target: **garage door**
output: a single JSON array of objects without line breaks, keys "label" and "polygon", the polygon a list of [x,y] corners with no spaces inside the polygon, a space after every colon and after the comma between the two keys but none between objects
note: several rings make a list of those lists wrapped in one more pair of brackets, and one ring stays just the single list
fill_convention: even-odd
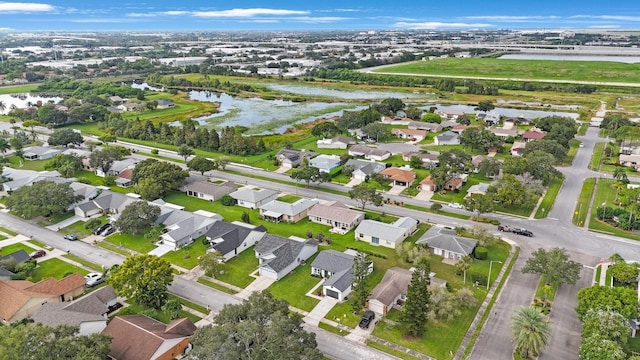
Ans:
[{"label": "garage door", "polygon": [[368,309],[375,312],[376,313],[381,314],[385,314],[385,305],[380,302],[376,300],[369,300],[368,305]]},{"label": "garage door", "polygon": [[327,289],[326,290],[326,296],[333,297],[331,298],[339,299],[339,293],[333,290]]}]

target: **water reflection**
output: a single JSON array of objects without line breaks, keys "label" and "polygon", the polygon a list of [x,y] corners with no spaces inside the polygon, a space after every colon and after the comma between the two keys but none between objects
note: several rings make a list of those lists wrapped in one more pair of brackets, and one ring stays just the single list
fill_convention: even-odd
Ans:
[{"label": "water reflection", "polygon": [[26,93],[21,93],[19,94],[8,94],[0,95],[0,102],[5,106],[4,110],[0,111],[0,114],[8,114],[11,110],[15,108],[20,109],[26,108],[30,106],[45,104],[48,102],[52,102],[56,104],[64,99],[60,97],[56,97],[36,96]]}]

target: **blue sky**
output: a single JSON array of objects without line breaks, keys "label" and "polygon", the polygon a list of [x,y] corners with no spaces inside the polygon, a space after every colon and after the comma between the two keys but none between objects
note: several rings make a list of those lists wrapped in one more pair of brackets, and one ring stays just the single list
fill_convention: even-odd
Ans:
[{"label": "blue sky", "polygon": [[54,30],[94,31],[103,30],[204,30],[333,30],[420,29],[426,30],[471,29],[640,29],[640,3],[636,0],[619,0],[603,1],[587,0],[483,1],[475,0],[441,1],[415,0],[341,0],[306,1],[274,0],[270,1],[256,0],[251,1],[237,0],[220,1],[212,0],[196,0],[176,1],[158,0],[143,2],[132,0],[80,0],[29,2],[14,1],[10,2],[0,0],[0,29],[5,31]]}]

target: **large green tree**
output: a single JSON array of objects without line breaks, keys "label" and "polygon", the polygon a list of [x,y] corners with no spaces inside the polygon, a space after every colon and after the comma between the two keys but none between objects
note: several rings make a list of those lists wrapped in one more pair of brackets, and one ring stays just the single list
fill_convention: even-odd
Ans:
[{"label": "large green tree", "polygon": [[630,330],[627,319],[619,313],[613,311],[602,309],[589,309],[583,318],[582,327],[582,338],[586,339],[593,336],[601,336],[607,339],[612,340],[623,346],[626,344],[630,335]]},{"label": "large green tree", "polygon": [[136,235],[140,234],[145,230],[153,226],[160,214],[160,206],[152,205],[145,201],[136,201],[126,206],[122,211],[120,215],[114,224],[116,228],[125,233],[130,233]]},{"label": "large green tree", "polygon": [[199,257],[198,262],[200,268],[208,274],[215,278],[218,274],[222,273],[225,267],[224,259],[222,255],[219,251],[216,250],[212,251],[207,251],[206,253]]},{"label": "large green tree", "polygon": [[495,202],[496,206],[505,207],[515,206],[520,207],[525,207],[532,206],[537,201],[538,195],[530,188],[526,186],[513,175],[511,174],[504,174],[501,178],[488,187],[487,191],[487,195],[491,196]]},{"label": "large green tree", "polygon": [[422,337],[426,329],[429,312],[430,292],[429,288],[430,282],[430,264],[426,258],[421,258],[416,265],[407,292],[407,299],[403,307],[403,311],[401,315],[400,321],[403,327],[408,334],[414,337]]},{"label": "large green tree", "polygon": [[376,142],[384,141],[392,137],[391,131],[383,124],[379,122],[375,122],[366,125],[361,128],[362,132],[372,139],[376,139]]},{"label": "large green tree", "polygon": [[353,267],[352,265],[353,278],[352,291],[349,297],[349,302],[352,308],[355,312],[359,312],[364,306],[369,295],[369,283],[370,273],[369,269],[370,261],[366,255],[362,253],[358,253],[354,260]]},{"label": "large green tree", "polygon": [[184,158],[184,161],[187,162],[187,159],[191,156],[195,154],[194,150],[190,147],[186,145],[182,145],[178,148],[177,153],[177,154]]},{"label": "large green tree", "polygon": [[604,309],[616,312],[628,319],[638,317],[638,306],[637,291],[626,287],[594,286],[580,289],[577,294],[578,304],[575,310],[582,321],[590,309]]},{"label": "large green tree", "polygon": [[354,200],[358,203],[362,210],[364,210],[367,204],[372,204],[376,206],[381,206],[383,202],[383,196],[377,192],[376,188],[370,186],[363,182],[353,187],[348,193],[349,197]]},{"label": "large green tree", "polygon": [[546,281],[556,287],[562,284],[569,284],[574,285],[579,278],[582,265],[569,259],[569,257],[565,249],[556,247],[548,251],[542,248],[540,248],[532,253],[532,256],[526,261],[525,265],[522,269],[522,273],[533,273],[545,276]]},{"label": "large green tree", "polygon": [[[178,190],[188,175],[188,171],[183,170],[177,165],[163,161],[159,161],[155,159],[146,159],[137,164],[133,171],[132,180],[136,184],[134,188],[140,195],[146,194],[143,198],[147,200],[154,200],[165,195],[170,190]],[[156,191],[151,192],[143,190],[147,186],[152,186],[156,189],[162,189],[159,193]],[[156,185],[151,185],[153,183]]]},{"label": "large green tree", "polygon": [[207,158],[203,156],[196,156],[190,160],[186,163],[189,169],[200,172],[203,176],[205,172],[217,169],[218,167],[216,162]]},{"label": "large green tree", "polygon": [[72,154],[58,154],[55,156],[45,164],[45,169],[50,170],[56,170],[64,177],[73,177],[76,171],[82,170],[82,159],[79,157]]},{"label": "large green tree", "polygon": [[107,276],[107,283],[112,286],[119,295],[127,298],[141,305],[159,309],[168,301],[168,293],[167,289],[173,279],[173,271],[170,263],[165,260],[154,255],[143,254],[130,256],[120,265],[111,270]]},{"label": "large green tree", "polygon": [[65,325],[54,327],[49,327],[38,324],[14,324],[10,326],[0,326],[0,358],[4,360],[38,360],[45,359],[98,360],[106,359],[110,350],[111,340],[109,336],[101,334],[82,335],[78,334],[78,328]]},{"label": "large green tree", "polygon": [[596,335],[585,339],[582,343],[579,349],[579,360],[625,360],[627,357],[623,349],[619,344],[612,340],[610,340],[602,336]]},{"label": "large green tree", "polygon": [[467,210],[475,212],[478,219],[482,214],[492,212],[494,208],[494,202],[491,196],[486,195],[482,194],[472,194],[469,196],[464,198],[462,203]]},{"label": "large green tree", "polygon": [[206,359],[227,360],[250,359],[273,360],[322,360],[322,355],[318,349],[314,334],[306,332],[302,327],[302,321],[300,315],[290,312],[286,301],[276,299],[267,291],[253,293],[246,301],[236,305],[226,305],[216,317],[214,326],[207,326],[197,329],[191,340],[194,347],[186,358],[195,360]]},{"label": "large green tree", "polygon": [[76,145],[80,145],[84,140],[80,133],[70,128],[65,128],[56,130],[49,136],[48,143],[53,146],[59,145],[66,146],[70,144]]},{"label": "large green tree", "polygon": [[330,174],[325,172],[320,172],[318,168],[311,166],[306,165],[292,171],[290,177],[297,181],[304,181],[308,187],[311,182],[321,183],[324,182],[330,182],[331,178]]},{"label": "large green tree", "polygon": [[544,314],[534,307],[523,307],[517,311],[512,319],[511,328],[512,339],[515,345],[515,351],[523,357],[527,358],[537,356],[549,343],[551,331],[549,322]]},{"label": "large green tree", "polygon": [[82,195],[75,195],[69,183],[57,183],[47,180],[37,182],[30,186],[24,186],[12,192],[6,199],[5,204],[15,213],[24,218],[29,219],[38,216],[50,216],[64,213],[73,204],[82,199]]},{"label": "large green tree", "polygon": [[92,168],[98,168],[105,174],[109,171],[114,161],[123,159],[123,155],[121,151],[114,147],[106,147],[100,150],[96,150],[92,152],[89,158],[89,163]]}]

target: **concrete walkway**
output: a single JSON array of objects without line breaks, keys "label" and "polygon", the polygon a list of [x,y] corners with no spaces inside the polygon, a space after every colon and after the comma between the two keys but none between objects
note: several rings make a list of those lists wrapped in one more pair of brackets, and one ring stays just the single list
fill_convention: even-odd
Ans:
[{"label": "concrete walkway", "polygon": [[600,278],[595,280],[599,281],[598,282],[600,286],[611,286],[611,284],[607,284],[606,281],[606,276],[608,267],[612,264],[609,262],[604,262],[600,264],[601,267]]},{"label": "concrete walkway", "polygon": [[148,255],[154,255],[160,257],[174,250],[172,246],[165,244],[157,244],[156,248],[148,252]]},{"label": "concrete walkway", "polygon": [[320,322],[328,313],[339,301],[335,299],[328,296],[325,296],[303,319],[308,325],[318,326]]},{"label": "concrete walkway", "polygon": [[236,295],[238,297],[242,299],[247,299],[253,292],[257,291],[261,291],[266,289],[277,280],[264,276],[260,276],[250,284],[244,289]]}]

